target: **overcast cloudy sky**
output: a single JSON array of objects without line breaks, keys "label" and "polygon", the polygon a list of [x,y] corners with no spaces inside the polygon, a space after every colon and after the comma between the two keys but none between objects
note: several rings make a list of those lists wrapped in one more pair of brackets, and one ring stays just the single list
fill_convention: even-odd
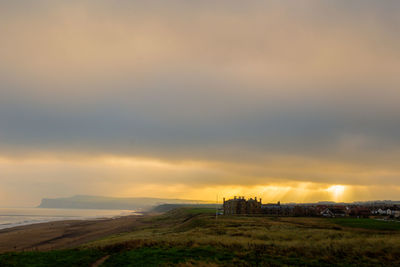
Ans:
[{"label": "overcast cloudy sky", "polygon": [[214,200],[216,195],[229,197],[234,195],[259,196],[265,201],[301,202],[324,200],[346,201],[376,199],[400,199],[400,28],[400,1],[322,1],[163,1],[121,1],[91,0],[77,1],[16,0],[0,2],[0,206],[36,206],[42,197],[59,197],[83,194],[128,197],[142,196],[173,197]]}]

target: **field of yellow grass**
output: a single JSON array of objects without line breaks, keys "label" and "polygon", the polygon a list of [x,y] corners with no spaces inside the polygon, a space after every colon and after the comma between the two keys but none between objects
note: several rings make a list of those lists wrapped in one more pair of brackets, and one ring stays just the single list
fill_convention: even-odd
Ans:
[{"label": "field of yellow grass", "polygon": [[[372,219],[339,219],[288,217],[219,216],[217,220],[211,210],[179,209],[160,216],[146,219],[148,224],[130,232],[109,237],[86,245],[85,247],[106,250],[129,250],[141,248],[169,248],[173,247],[180,248],[211,247],[222,252],[228,252],[235,256],[238,261],[252,259],[251,263],[260,263],[273,265],[279,263],[293,265],[293,258],[298,264],[315,265],[387,265],[400,264],[400,232],[396,228],[400,223],[392,222],[383,222],[389,230],[383,229],[378,222],[375,230],[371,225]],[[346,226],[346,222],[357,222],[356,227]]]}]

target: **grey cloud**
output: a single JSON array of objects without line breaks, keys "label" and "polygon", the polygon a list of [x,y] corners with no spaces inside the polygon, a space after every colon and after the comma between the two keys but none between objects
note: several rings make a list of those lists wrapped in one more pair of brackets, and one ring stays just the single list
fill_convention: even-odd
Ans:
[{"label": "grey cloud", "polygon": [[[398,134],[400,130],[397,109],[387,111],[384,104],[378,105],[372,110],[357,99],[343,103],[319,97],[295,101],[277,97],[271,98],[255,95],[246,98],[240,93],[226,94],[227,90],[209,89],[214,84],[195,81],[196,89],[192,90],[190,86],[182,88],[180,82],[157,84],[155,88],[147,87],[138,93],[127,89],[110,88],[111,95],[86,104],[74,105],[74,99],[63,102],[68,96],[57,99],[45,99],[50,105],[15,100],[0,106],[0,120],[1,124],[0,139],[4,152],[21,149],[46,150],[54,151],[71,149],[79,153],[105,153],[132,155],[143,155],[167,158],[191,158],[198,159],[213,158],[221,160],[234,160],[235,156],[231,151],[239,151],[253,161],[261,154],[289,154],[320,157],[345,156],[346,160],[355,160],[365,157],[365,153],[379,157],[386,153],[393,154],[399,146]],[[364,142],[351,147],[354,137],[364,138]],[[242,90],[226,82],[225,86],[236,92]]]},{"label": "grey cloud", "polygon": [[0,154],[7,156],[34,153],[68,153],[97,155],[108,154],[160,158],[166,160],[192,160],[221,162],[234,164],[251,162],[256,177],[289,177],[293,179],[331,181],[336,178],[308,172],[299,174],[281,169],[257,169],[268,157],[281,156],[302,157],[337,163],[374,165],[376,169],[391,169],[390,182],[395,180],[397,168],[395,160],[400,152],[399,79],[400,60],[398,28],[400,24],[398,1],[305,1],[301,2],[277,1],[244,3],[240,1],[78,1],[11,1],[1,1],[0,6],[1,13],[0,38],[4,46],[0,53],[3,59],[0,63]]}]

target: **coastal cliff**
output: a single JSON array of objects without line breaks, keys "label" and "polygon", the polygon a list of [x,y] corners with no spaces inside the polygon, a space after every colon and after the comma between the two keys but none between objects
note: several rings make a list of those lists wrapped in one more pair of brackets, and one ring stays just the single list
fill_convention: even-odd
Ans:
[{"label": "coastal cliff", "polygon": [[61,198],[43,198],[38,208],[54,208],[77,209],[111,209],[142,210],[146,210],[158,205],[163,204],[198,204],[205,203],[207,202],[195,200],[175,199],[151,198],[116,198],[112,197],[94,196],[78,195],[73,197]]}]

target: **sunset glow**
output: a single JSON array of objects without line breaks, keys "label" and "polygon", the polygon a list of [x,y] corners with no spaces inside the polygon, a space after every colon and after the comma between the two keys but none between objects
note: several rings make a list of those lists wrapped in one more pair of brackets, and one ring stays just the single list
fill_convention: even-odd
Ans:
[{"label": "sunset glow", "polygon": [[343,195],[345,191],[346,187],[341,185],[332,185],[326,190],[329,192],[333,195],[333,199],[336,201],[340,200],[340,199]]}]

